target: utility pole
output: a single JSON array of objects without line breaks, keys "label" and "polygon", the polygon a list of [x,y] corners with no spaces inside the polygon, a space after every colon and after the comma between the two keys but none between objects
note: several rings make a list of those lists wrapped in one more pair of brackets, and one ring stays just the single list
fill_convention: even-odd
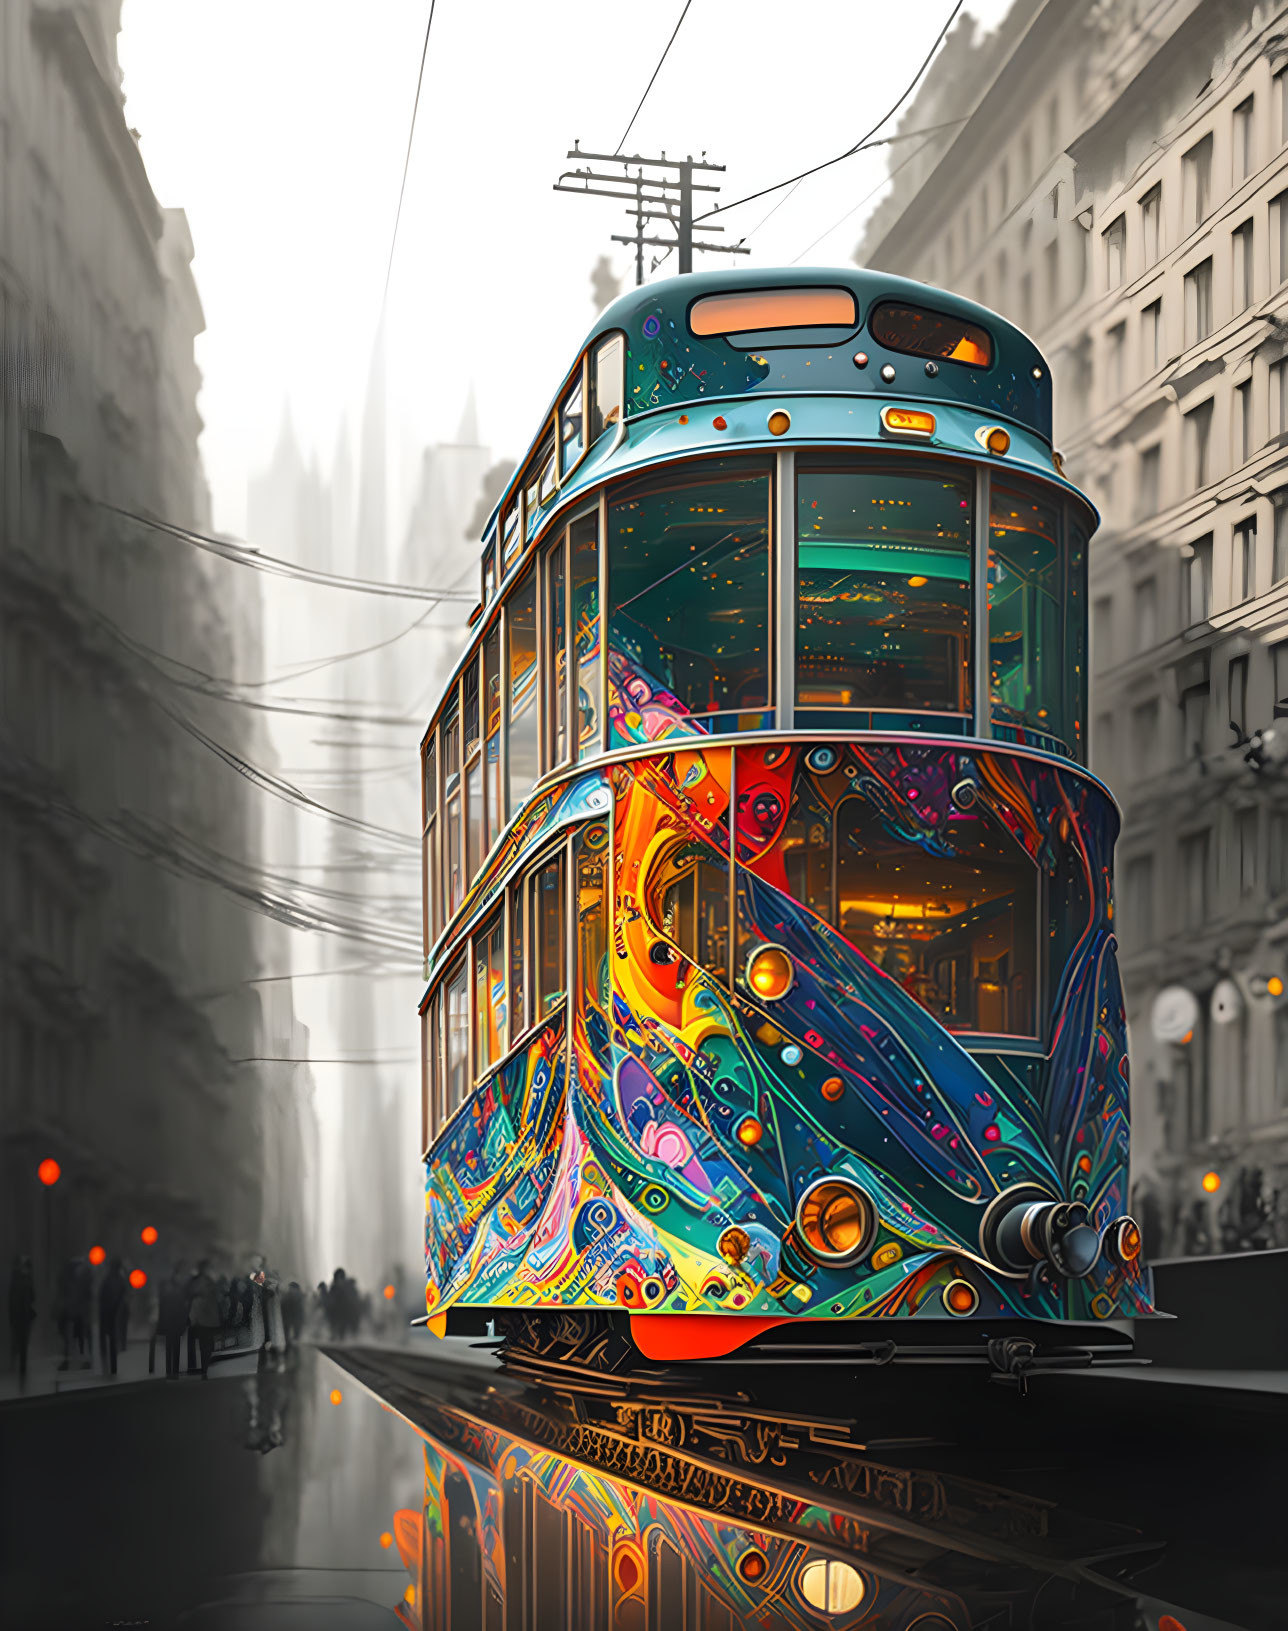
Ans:
[{"label": "utility pole", "polygon": [[[692,272],[694,251],[749,255],[745,246],[693,241],[694,214],[693,199],[694,192],[718,193],[719,186],[695,180],[695,172],[723,172],[725,167],[688,156],[683,160],[669,161],[664,153],[658,158],[586,153],[576,143],[567,158],[622,166],[621,174],[597,172],[585,165],[562,174],[552,190],[623,199],[631,206],[625,212],[636,220],[633,235],[612,235],[612,241],[635,245],[636,286],[644,282],[643,251],[646,245],[677,251],[680,274]],[[666,237],[647,235],[645,222],[666,222],[675,236]],[[708,232],[721,233],[724,226],[708,224]],[[645,176],[645,168],[661,174]]]}]

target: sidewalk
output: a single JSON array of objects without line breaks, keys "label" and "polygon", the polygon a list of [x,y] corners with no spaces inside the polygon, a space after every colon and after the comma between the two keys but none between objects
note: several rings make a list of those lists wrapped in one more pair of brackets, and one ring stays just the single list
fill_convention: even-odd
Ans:
[{"label": "sidewalk", "polygon": [[[165,1348],[162,1340],[156,1342],[155,1372],[149,1373],[149,1336],[132,1337],[126,1349],[119,1352],[117,1374],[104,1374],[96,1351],[92,1367],[86,1368],[74,1355],[67,1370],[59,1370],[60,1358],[54,1354],[30,1357],[25,1389],[20,1389],[16,1372],[8,1369],[0,1374],[0,1404],[44,1396],[115,1387],[151,1381],[165,1383]],[[220,1349],[213,1354],[210,1371],[211,1379],[253,1374],[257,1365],[257,1354],[246,1350]],[[181,1368],[179,1382],[200,1383],[200,1374],[189,1375]],[[186,1342],[181,1351],[181,1367],[186,1366]]]}]

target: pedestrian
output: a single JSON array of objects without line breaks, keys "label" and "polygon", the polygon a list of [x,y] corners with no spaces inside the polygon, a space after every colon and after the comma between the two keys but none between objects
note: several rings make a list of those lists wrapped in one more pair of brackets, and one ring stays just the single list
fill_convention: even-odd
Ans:
[{"label": "pedestrian", "polygon": [[328,1287],[325,1281],[319,1281],[316,1287],[313,1302],[313,1311],[317,1337],[325,1336],[330,1317],[328,1313],[330,1298]]},{"label": "pedestrian", "polygon": [[251,1289],[250,1330],[250,1347],[262,1356],[265,1351],[280,1352],[285,1349],[285,1335],[277,1274],[268,1268],[262,1256],[255,1256],[248,1281]]},{"label": "pedestrian", "polygon": [[100,1357],[105,1374],[116,1375],[120,1340],[123,1328],[122,1311],[126,1300],[127,1284],[120,1258],[113,1258],[99,1288],[98,1306],[99,1322]]},{"label": "pedestrian", "polygon": [[167,1379],[179,1377],[182,1339],[189,1322],[187,1291],[187,1278],[181,1266],[177,1265],[160,1287],[157,1332],[164,1339],[166,1373]]},{"label": "pedestrian", "polygon": [[93,1271],[86,1257],[77,1258],[77,1271],[74,1289],[73,1314],[73,1333],[81,1366],[87,1369],[92,1365],[92,1316],[94,1283]]},{"label": "pedestrian", "polygon": [[195,1336],[200,1355],[200,1372],[203,1380],[208,1379],[210,1359],[219,1325],[219,1313],[217,1289],[209,1273],[209,1262],[202,1259],[187,1287],[187,1317]]},{"label": "pedestrian", "polygon": [[293,1347],[298,1343],[303,1331],[305,1308],[305,1296],[299,1282],[292,1280],[287,1289],[282,1295],[282,1312],[286,1346]]},{"label": "pedestrian", "polygon": [[59,1371],[69,1370],[71,1349],[75,1335],[78,1263],[76,1258],[69,1258],[60,1269],[55,1297],[56,1326],[62,1342],[63,1354],[58,1366]]},{"label": "pedestrian", "polygon": [[8,1298],[8,1309],[12,1358],[16,1361],[20,1387],[25,1388],[27,1374],[30,1337],[36,1311],[32,1262],[29,1256],[15,1254],[11,1269]]}]

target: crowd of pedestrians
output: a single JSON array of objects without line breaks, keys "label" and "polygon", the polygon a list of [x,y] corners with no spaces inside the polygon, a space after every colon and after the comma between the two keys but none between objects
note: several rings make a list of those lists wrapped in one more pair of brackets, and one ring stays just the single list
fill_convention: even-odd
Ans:
[{"label": "crowd of pedestrians", "polygon": [[[320,1281],[311,1299],[297,1280],[283,1286],[277,1273],[257,1256],[245,1272],[215,1274],[208,1259],[191,1266],[179,1263],[146,1291],[132,1287],[125,1263],[116,1257],[95,1269],[83,1256],[64,1262],[57,1279],[52,1314],[60,1351],[57,1370],[92,1369],[97,1338],[98,1363],[103,1375],[115,1375],[128,1342],[131,1320],[149,1334],[149,1372],[155,1372],[159,1356],[167,1379],[187,1374],[207,1378],[217,1356],[231,1352],[283,1355],[307,1336],[341,1342],[378,1327],[370,1298],[342,1268],[337,1268],[330,1283]],[[31,1258],[18,1254],[12,1261],[8,1292],[11,1363],[22,1388],[26,1385],[30,1350],[39,1312]]]}]

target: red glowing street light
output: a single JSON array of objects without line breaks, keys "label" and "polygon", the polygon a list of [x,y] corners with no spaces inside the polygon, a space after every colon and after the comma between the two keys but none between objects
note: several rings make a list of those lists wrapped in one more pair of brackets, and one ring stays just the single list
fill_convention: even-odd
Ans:
[{"label": "red glowing street light", "polygon": [[46,1157],[39,1164],[37,1168],[37,1176],[42,1185],[50,1187],[57,1183],[61,1175],[61,1168],[59,1163],[51,1157]]},{"label": "red glowing street light", "polygon": [[392,1284],[387,1284],[383,1289],[383,1294],[386,1300],[393,1300],[396,1294],[396,1287]]},{"label": "red glowing street light", "polygon": [[102,1246],[96,1244],[89,1249],[88,1256],[88,1260],[91,1265],[98,1266],[102,1264],[106,1258],[106,1251]]},{"label": "red glowing street light", "polygon": [[130,1286],[137,1290],[141,1289],[147,1284],[147,1275],[143,1270],[136,1268],[130,1272],[128,1277]]},{"label": "red glowing street light", "polygon": [[147,1225],[141,1231],[140,1239],[143,1243],[150,1246],[156,1243],[158,1239],[158,1231],[153,1225]]}]

